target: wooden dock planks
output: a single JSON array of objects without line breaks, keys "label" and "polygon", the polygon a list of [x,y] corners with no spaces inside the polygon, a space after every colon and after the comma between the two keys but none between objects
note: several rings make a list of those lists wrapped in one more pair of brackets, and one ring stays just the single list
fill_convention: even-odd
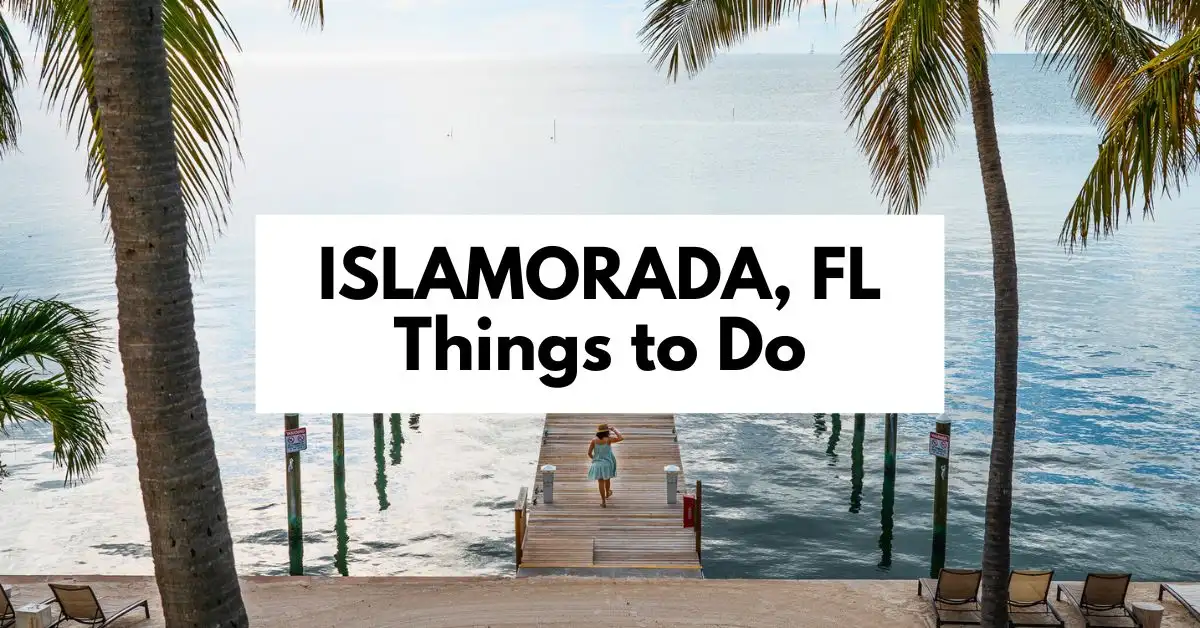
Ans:
[{"label": "wooden dock planks", "polygon": [[[683,528],[683,500],[680,494],[675,505],[667,505],[664,466],[673,464],[682,468],[673,414],[628,415],[547,414],[532,496],[527,509],[517,576],[550,573],[605,573],[624,572],[633,575],[670,574],[697,577],[701,575],[694,528]],[[590,462],[585,453],[598,423],[606,422],[618,428],[626,440],[614,446],[619,471],[612,483],[614,495],[602,509],[596,483],[586,478]],[[555,465],[553,504],[544,504],[541,467]],[[687,491],[681,470],[679,482],[680,493]]]}]

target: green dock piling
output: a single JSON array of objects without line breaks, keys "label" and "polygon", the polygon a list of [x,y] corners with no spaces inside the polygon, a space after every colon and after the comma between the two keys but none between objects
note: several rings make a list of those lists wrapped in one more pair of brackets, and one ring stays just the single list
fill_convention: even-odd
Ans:
[{"label": "green dock piling", "polygon": [[881,533],[879,541],[879,547],[881,551],[881,558],[878,565],[881,569],[889,570],[892,562],[892,549],[894,518],[894,505],[898,424],[898,413],[886,413],[885,418],[885,436],[884,473],[882,489],[881,522]]},{"label": "green dock piling", "polygon": [[[285,454],[286,474],[286,489],[288,524],[289,570],[289,575],[303,575],[303,524],[301,494],[301,461],[299,452]],[[290,413],[285,415],[285,430],[295,429],[299,428],[299,414]]]},{"label": "green dock piling", "polygon": [[[934,510],[932,559],[930,571],[931,577],[937,577],[939,572],[945,565],[948,507],[948,486],[949,458],[935,457]],[[949,436],[951,432],[951,423],[947,420],[939,420],[936,424],[935,432]]]},{"label": "green dock piling", "polygon": [[333,467],[335,507],[335,531],[336,541],[335,568],[341,576],[348,576],[348,541],[345,475],[344,436],[344,415],[336,412],[332,417],[333,441]]}]

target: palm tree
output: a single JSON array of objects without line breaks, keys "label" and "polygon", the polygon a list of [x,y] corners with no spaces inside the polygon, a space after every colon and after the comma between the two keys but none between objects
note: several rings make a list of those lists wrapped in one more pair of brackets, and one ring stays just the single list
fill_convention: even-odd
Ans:
[{"label": "palm tree", "polygon": [[53,435],[55,464],[66,466],[66,481],[89,475],[100,462],[105,452],[107,428],[103,418],[103,409],[96,396],[102,370],[107,364],[106,351],[108,344],[104,338],[102,325],[96,314],[54,299],[25,299],[9,296],[0,298],[0,434],[27,421],[49,424]]},{"label": "palm tree", "polygon": [[[88,147],[88,175],[96,202],[109,212],[117,269],[118,339],[156,577],[167,626],[248,626],[238,581],[220,476],[203,393],[195,332],[190,270],[201,258],[210,237],[222,230],[230,197],[232,165],[240,155],[236,95],[221,41],[238,42],[214,0],[0,0],[0,153],[15,146],[19,122],[12,93],[23,78],[23,62],[3,16],[14,15],[32,30],[42,57],[41,83],[49,104],[57,107]],[[288,0],[295,14],[306,24],[324,24],[323,0]]]},{"label": "palm tree", "polygon": [[[876,191],[885,199],[890,213],[917,214],[930,168],[954,141],[954,124],[968,103],[972,116],[993,254],[995,343],[993,433],[986,503],[983,560],[983,626],[1007,627],[1007,580],[1010,563],[1011,498],[1016,420],[1019,304],[1018,278],[1013,223],[997,136],[988,63],[992,18],[984,9],[996,0],[876,0],[843,53],[844,100],[860,146],[869,161]],[[1027,0],[1020,18],[1031,43],[1038,43],[1047,63],[1071,68],[1078,100],[1102,116],[1122,79],[1155,54],[1154,40],[1126,19],[1126,8],[1154,4],[1157,0]],[[805,0],[649,0],[647,21],[639,35],[660,69],[666,65],[669,76],[676,79],[681,69],[694,76],[721,50],[737,44],[753,32],[771,27],[806,4]],[[819,0],[822,8],[837,2]]]}]

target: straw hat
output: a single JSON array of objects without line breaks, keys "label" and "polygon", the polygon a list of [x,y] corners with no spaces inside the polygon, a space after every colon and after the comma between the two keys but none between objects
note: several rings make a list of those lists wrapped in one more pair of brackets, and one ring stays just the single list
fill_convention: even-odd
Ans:
[{"label": "straw hat", "polygon": [[596,431],[601,432],[608,431],[609,427],[607,423],[601,423],[597,425],[597,427]]}]

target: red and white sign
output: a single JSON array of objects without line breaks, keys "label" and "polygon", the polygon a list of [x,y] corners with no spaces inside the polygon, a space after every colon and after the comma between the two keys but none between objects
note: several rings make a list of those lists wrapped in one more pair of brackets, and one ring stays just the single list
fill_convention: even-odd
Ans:
[{"label": "red and white sign", "polygon": [[285,430],[285,453],[289,454],[303,451],[307,449],[307,445],[306,428],[303,427],[299,428]]},{"label": "red and white sign", "polygon": [[935,432],[931,432],[929,436],[929,454],[937,457],[949,459],[950,454],[950,436],[947,434],[943,434]]}]

